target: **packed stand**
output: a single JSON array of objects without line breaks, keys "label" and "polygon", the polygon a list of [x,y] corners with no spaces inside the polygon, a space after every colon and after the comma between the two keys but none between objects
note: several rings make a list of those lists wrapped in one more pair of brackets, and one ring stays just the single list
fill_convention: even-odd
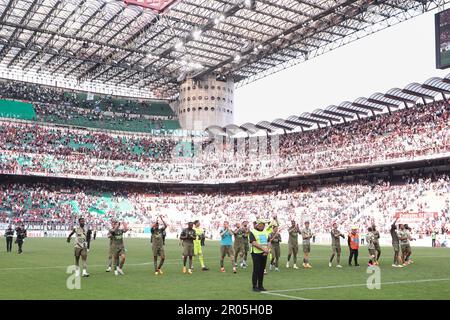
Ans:
[{"label": "packed stand", "polygon": [[208,182],[250,180],[316,173],[321,170],[347,168],[354,165],[385,163],[389,161],[407,161],[440,155],[448,155],[450,148],[449,106],[441,100],[433,104],[400,110],[391,114],[381,114],[373,117],[310,131],[274,136],[255,144],[253,140],[245,139],[224,141],[217,139],[212,143],[209,139],[184,137],[161,138],[149,135],[125,135],[81,129],[77,130],[34,124],[26,124],[9,121],[0,121],[0,173],[43,174],[57,176],[84,176],[104,178],[121,178],[145,181],[197,181]]},{"label": "packed stand", "polygon": [[[101,230],[107,227],[111,218],[124,220],[143,229],[161,214],[168,223],[170,232],[176,233],[189,221],[199,219],[209,234],[217,236],[216,232],[224,221],[236,222],[253,221],[259,218],[270,219],[276,214],[281,226],[287,226],[292,219],[300,223],[310,220],[312,229],[318,234],[328,234],[332,223],[337,222],[342,230],[350,230],[351,226],[356,225],[363,231],[374,222],[377,226],[379,231],[389,235],[390,224],[400,212],[434,212],[432,216],[423,219],[413,226],[415,232],[421,236],[429,235],[434,229],[446,234],[450,223],[450,179],[448,175],[433,177],[424,177],[392,183],[380,180],[376,182],[358,181],[353,183],[312,186],[269,192],[249,193],[162,193],[149,190],[127,188],[113,191],[96,187],[77,185],[26,184],[12,183],[0,185],[0,223],[7,224],[23,221],[33,229],[60,230],[69,230],[79,216],[84,216],[95,229]],[[283,227],[283,235],[287,230]]]},{"label": "packed stand", "polygon": [[73,93],[64,92],[60,89],[54,89],[50,87],[36,84],[9,80],[7,81],[0,81],[0,99],[13,99],[29,101],[33,104],[36,112],[36,121],[78,126],[85,127],[91,127],[112,130],[117,130],[141,132],[152,132],[160,130],[174,130],[180,127],[172,111],[168,105],[152,107],[152,105],[144,101],[140,102],[128,100],[122,100],[114,99],[110,96],[96,97],[96,99],[88,100],[86,94],[80,95]]}]

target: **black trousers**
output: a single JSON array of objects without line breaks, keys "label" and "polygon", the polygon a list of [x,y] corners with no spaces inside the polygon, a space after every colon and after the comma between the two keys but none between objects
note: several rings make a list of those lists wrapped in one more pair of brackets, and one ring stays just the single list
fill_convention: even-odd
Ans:
[{"label": "black trousers", "polygon": [[13,238],[11,237],[7,237],[6,240],[7,252],[11,252],[12,250],[12,246]]},{"label": "black trousers", "polygon": [[434,239],[432,239],[432,247],[435,247],[436,246],[435,242],[437,241]]},{"label": "black trousers", "polygon": [[23,240],[16,239],[16,241],[18,245],[18,253],[22,253],[22,250]]},{"label": "black trousers", "polygon": [[262,288],[263,286],[264,271],[266,267],[267,259],[267,255],[252,253],[253,266],[252,281],[253,288]]},{"label": "black trousers", "polygon": [[358,258],[359,250],[357,249],[350,249],[349,264],[350,265],[351,265],[353,257],[354,257],[355,265],[355,266],[358,265]]}]

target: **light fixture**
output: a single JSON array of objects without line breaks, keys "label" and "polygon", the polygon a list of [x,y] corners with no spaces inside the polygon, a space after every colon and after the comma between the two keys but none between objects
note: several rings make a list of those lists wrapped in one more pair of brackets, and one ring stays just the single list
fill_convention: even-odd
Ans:
[{"label": "light fixture", "polygon": [[380,9],[376,2],[372,4],[367,7],[367,12],[373,14],[378,14],[380,10]]},{"label": "light fixture", "polygon": [[194,40],[199,40],[202,33],[202,30],[198,29],[197,29],[192,32],[192,36]]},{"label": "light fixture", "polygon": [[184,43],[180,40],[179,42],[178,40],[174,46],[174,48],[178,51],[182,49],[184,45]]},{"label": "light fixture", "polygon": [[225,15],[223,14],[219,15],[221,16],[215,18],[214,21],[214,23],[216,26],[226,19]]},{"label": "light fixture", "polygon": [[256,1],[254,0],[244,0],[243,3],[244,3],[244,7],[251,10],[254,10],[256,6]]},{"label": "light fixture", "polygon": [[241,50],[241,52],[245,52],[252,49],[254,46],[254,44],[252,42],[245,40],[244,39],[243,44]]}]

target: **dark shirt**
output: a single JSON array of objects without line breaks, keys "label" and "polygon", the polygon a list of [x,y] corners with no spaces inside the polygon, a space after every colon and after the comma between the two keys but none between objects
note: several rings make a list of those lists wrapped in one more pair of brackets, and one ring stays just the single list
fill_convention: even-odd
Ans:
[{"label": "dark shirt", "polygon": [[249,234],[249,242],[252,243],[256,241],[256,239],[253,233],[251,231]]},{"label": "dark shirt", "polygon": [[269,236],[269,240],[270,238],[271,240],[272,245],[280,245],[278,244],[282,241],[280,233],[279,235],[278,233],[275,237],[275,233],[271,233]]},{"label": "dark shirt", "polygon": [[245,230],[243,228],[239,228],[234,235],[235,239],[235,242],[244,243],[246,239],[247,236]]},{"label": "dark shirt", "polygon": [[25,229],[18,227],[17,229],[16,227],[17,240],[22,240],[27,237],[27,231]]},{"label": "dark shirt", "polygon": [[399,238],[395,228],[395,224],[391,225],[390,233],[392,238],[392,243],[395,244],[399,244]]},{"label": "dark shirt", "polygon": [[187,228],[183,229],[180,235],[180,239],[184,241],[189,243],[193,243],[193,242],[196,238],[196,233],[194,229],[190,229]]},{"label": "dark shirt", "polygon": [[165,231],[166,227],[164,226],[165,227],[157,228],[152,227],[151,230],[151,243],[155,243],[157,245],[161,245],[163,241]]},{"label": "dark shirt", "polygon": [[10,238],[12,238],[14,235],[14,230],[12,228],[8,228],[10,229],[5,230],[5,237]]}]

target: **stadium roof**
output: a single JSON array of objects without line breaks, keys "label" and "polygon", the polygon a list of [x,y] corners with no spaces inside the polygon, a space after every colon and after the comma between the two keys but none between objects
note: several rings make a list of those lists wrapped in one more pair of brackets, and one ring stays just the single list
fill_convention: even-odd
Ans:
[{"label": "stadium roof", "polygon": [[[224,134],[233,135],[244,132],[248,134],[254,134],[259,131],[267,133],[271,133],[279,130],[290,131],[300,128],[301,130],[321,127],[345,122],[363,117],[389,112],[402,107],[406,108],[419,102],[425,103],[435,101],[439,96],[446,100],[450,97],[450,73],[444,78],[435,77],[431,78],[422,84],[416,83],[409,84],[403,89],[396,88],[389,90],[386,94],[376,93],[367,98],[362,97],[357,99],[353,102],[346,101],[338,105],[332,105],[322,109],[317,109],[310,113],[306,112],[298,116],[294,115],[284,119],[277,119],[271,122],[267,121],[262,121],[256,124],[248,123],[240,126],[232,125],[222,128],[216,126],[205,129],[206,131],[215,134]],[[226,130],[233,127],[233,131]]]},{"label": "stadium roof", "polygon": [[[59,80],[60,85],[65,86],[65,82],[89,83],[95,87],[103,84],[127,90],[137,90],[143,93],[151,92],[157,98],[174,97],[178,91],[178,83],[186,76],[200,77],[212,73],[233,77],[240,86],[301,62],[445,4],[449,0],[255,0],[33,0],[0,0],[0,72],[7,76],[22,74]],[[131,3],[146,3],[147,8]]]}]

